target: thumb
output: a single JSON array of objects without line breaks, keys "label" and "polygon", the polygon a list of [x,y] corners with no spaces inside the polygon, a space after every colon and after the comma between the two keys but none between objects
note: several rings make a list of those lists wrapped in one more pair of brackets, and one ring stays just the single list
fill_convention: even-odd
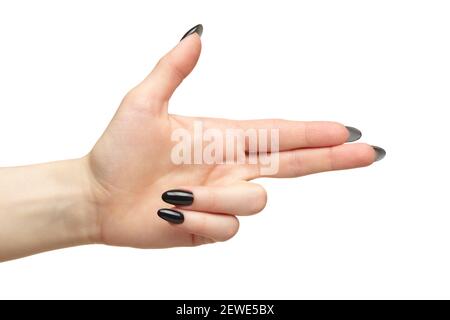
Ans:
[{"label": "thumb", "polygon": [[162,57],[152,71],[135,89],[139,95],[147,101],[151,101],[149,107],[156,108],[160,108],[163,110],[153,110],[159,112],[164,111],[167,107],[167,103],[170,98],[176,89],[184,79],[188,76],[195,66],[199,58],[201,50],[201,42],[200,37],[203,30],[203,25],[199,24],[189,30],[181,39],[177,46]]}]

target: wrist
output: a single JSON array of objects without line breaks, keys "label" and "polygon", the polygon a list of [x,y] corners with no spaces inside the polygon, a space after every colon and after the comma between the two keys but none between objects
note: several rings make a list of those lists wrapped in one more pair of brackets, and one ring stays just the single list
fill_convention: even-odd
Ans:
[{"label": "wrist", "polygon": [[29,185],[26,191],[16,192],[22,199],[16,203],[23,204],[17,209],[21,209],[30,220],[32,226],[38,224],[45,225],[48,234],[53,236],[54,246],[63,247],[94,243],[98,242],[98,226],[97,211],[93,193],[93,180],[91,176],[87,159],[83,158],[61,161],[16,168],[12,170],[21,170],[20,174],[26,178]]},{"label": "wrist", "polygon": [[7,260],[45,251],[67,247],[98,242],[100,234],[96,207],[92,191],[92,181],[86,158],[63,161],[28,166],[0,169],[1,179],[0,186],[0,261]]},{"label": "wrist", "polygon": [[67,232],[73,245],[92,244],[101,242],[101,228],[100,228],[98,208],[96,193],[96,185],[90,169],[88,156],[77,159],[65,161],[61,162],[62,166],[59,170],[55,170],[56,175],[61,169],[61,176],[59,183],[61,187],[61,197],[58,201],[62,204],[61,212],[66,222]]}]

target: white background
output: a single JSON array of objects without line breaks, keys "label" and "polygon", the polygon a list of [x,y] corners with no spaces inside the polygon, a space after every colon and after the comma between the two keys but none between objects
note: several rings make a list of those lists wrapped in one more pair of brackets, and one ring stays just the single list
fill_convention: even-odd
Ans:
[{"label": "white background", "polygon": [[174,1],[22,1],[0,2],[0,166],[8,166],[79,157],[87,153],[108,123],[125,92],[143,78],[160,56],[176,44],[185,31],[197,23],[204,24],[203,52],[197,68],[171,101],[171,113],[233,118],[282,118],[302,120],[336,120],[363,130],[362,141],[381,146],[387,150],[387,158],[369,168],[323,174],[288,180],[260,180],[269,192],[268,207],[259,215],[241,219],[240,233],[229,242],[204,247],[161,250],[142,250],[101,246],[87,246],[61,250],[0,264],[0,298],[373,298],[450,298],[449,116],[450,96],[450,3],[446,1]]}]

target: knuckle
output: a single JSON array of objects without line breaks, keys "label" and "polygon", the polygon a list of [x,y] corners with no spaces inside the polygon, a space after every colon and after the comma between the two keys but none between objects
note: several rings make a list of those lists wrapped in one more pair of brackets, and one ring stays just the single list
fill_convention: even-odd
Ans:
[{"label": "knuckle", "polygon": [[260,212],[264,209],[267,203],[267,193],[265,189],[260,185],[258,184],[253,184],[254,188],[254,196],[252,197],[252,201],[250,201],[251,204],[250,213],[253,214]]},{"label": "knuckle", "polygon": [[236,217],[232,217],[232,219],[229,225],[225,228],[224,229],[218,240],[219,241],[225,241],[229,240],[234,237],[237,233],[239,229],[239,221]]},{"label": "knuckle", "polygon": [[208,220],[206,215],[203,214],[199,216],[195,229],[198,234],[206,234],[208,230]]},{"label": "knuckle", "polygon": [[129,104],[135,104],[139,101],[142,101],[142,98],[140,93],[138,89],[137,88],[133,88],[126,94],[123,100],[124,103]]},{"label": "knuckle", "polygon": [[287,170],[293,174],[294,176],[298,176],[303,174],[303,170],[305,166],[305,164],[304,157],[302,153],[298,151],[290,151],[292,152],[288,152],[287,163]]},{"label": "knuckle", "polygon": [[166,55],[161,58],[158,62],[158,67],[162,67],[165,68],[171,72],[169,74],[173,76],[177,82],[182,82],[185,76],[185,72],[175,63],[173,63],[171,57]]},{"label": "knuckle", "polygon": [[332,171],[337,169],[338,167],[336,163],[337,156],[336,158],[335,153],[336,147],[329,147],[328,150],[327,154],[325,158],[325,164],[323,170],[324,171]]},{"label": "knuckle", "polygon": [[193,246],[202,246],[200,245],[210,244],[215,242],[214,240],[208,237],[198,235],[194,234],[191,234],[192,247]]},{"label": "knuckle", "polygon": [[122,101],[121,105],[126,111],[133,112],[150,116],[159,116],[160,114],[161,104],[164,103],[162,100],[158,99],[157,95],[153,94],[151,90],[146,91],[139,87],[131,89],[125,96]]},{"label": "knuckle", "polygon": [[218,204],[217,202],[217,198],[216,194],[214,190],[210,190],[207,194],[207,201],[209,209],[213,211],[217,209]]}]

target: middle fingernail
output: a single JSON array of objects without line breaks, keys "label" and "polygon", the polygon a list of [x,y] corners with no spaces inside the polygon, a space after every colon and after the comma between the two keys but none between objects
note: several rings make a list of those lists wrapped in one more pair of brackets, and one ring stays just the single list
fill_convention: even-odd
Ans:
[{"label": "middle fingernail", "polygon": [[193,195],[193,193],[189,191],[177,189],[173,189],[165,192],[162,195],[162,200],[169,204],[186,206],[192,204],[194,200]]}]

